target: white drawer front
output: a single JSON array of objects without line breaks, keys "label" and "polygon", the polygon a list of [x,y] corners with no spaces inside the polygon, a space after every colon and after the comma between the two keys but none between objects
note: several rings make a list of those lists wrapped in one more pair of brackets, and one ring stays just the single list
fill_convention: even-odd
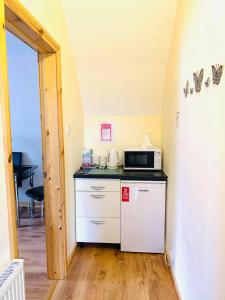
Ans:
[{"label": "white drawer front", "polygon": [[93,191],[97,192],[104,191],[115,191],[119,192],[120,190],[120,180],[116,179],[76,179],[76,191]]},{"label": "white drawer front", "polygon": [[83,242],[104,243],[120,243],[120,219],[118,218],[93,218],[77,217],[76,220],[76,238],[77,242]]},{"label": "white drawer front", "polygon": [[118,192],[76,192],[76,216],[83,217],[120,217],[120,193]]}]

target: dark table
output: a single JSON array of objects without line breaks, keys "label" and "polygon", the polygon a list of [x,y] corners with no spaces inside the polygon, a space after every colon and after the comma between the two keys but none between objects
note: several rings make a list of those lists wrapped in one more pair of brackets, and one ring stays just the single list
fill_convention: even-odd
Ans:
[{"label": "dark table", "polygon": [[33,179],[34,171],[39,167],[35,165],[25,165],[15,166],[15,164],[13,168],[14,170],[14,179],[16,196],[16,200],[17,216],[17,226],[20,227],[20,220],[19,201],[19,195],[18,190],[22,185],[23,180],[29,178],[29,183],[30,187],[33,187]]}]

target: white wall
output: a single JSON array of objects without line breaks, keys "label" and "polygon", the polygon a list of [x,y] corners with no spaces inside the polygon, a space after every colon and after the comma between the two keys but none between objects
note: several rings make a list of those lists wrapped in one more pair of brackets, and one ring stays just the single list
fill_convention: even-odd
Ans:
[{"label": "white wall", "polygon": [[85,113],[97,115],[159,115],[161,111],[166,68],[177,0],[116,0],[112,1],[96,0],[62,0],[72,46],[76,58],[82,99]]},{"label": "white wall", "polygon": [[[212,84],[207,89],[203,83],[201,93],[190,96],[186,99],[183,90],[188,78],[190,82],[190,87],[194,87],[193,72],[204,68],[205,72],[204,81],[211,75],[211,64],[225,64],[225,2],[218,0],[184,0],[179,1],[171,51],[170,55],[166,82],[165,101],[163,117],[163,138],[164,166],[169,178],[168,184],[167,251],[175,257],[172,265],[174,274],[183,300],[225,300],[225,287],[224,283],[225,271],[225,187],[224,183],[225,173],[225,74],[223,74],[220,85],[216,86]],[[180,123],[177,128],[175,120],[177,111],[180,111]]]},{"label": "white wall", "polygon": [[[39,79],[38,76],[38,62],[37,53],[10,33],[7,31],[7,43],[8,65],[9,88],[10,96],[10,107],[13,151],[23,152],[23,164],[31,164],[39,166],[34,175],[34,186],[39,186],[43,185],[42,156],[41,124],[40,117]],[[20,200],[28,199],[25,194],[26,190],[30,188],[29,183],[29,178],[23,182],[23,186],[19,190]]]},{"label": "white wall", "polygon": [[[136,148],[141,147],[143,139],[144,133],[149,133],[151,137],[152,142],[155,147],[161,147],[161,116],[121,116],[105,115],[101,116],[97,115],[85,115],[85,122],[84,135],[85,147],[94,149],[94,155],[107,155],[107,150],[114,149],[118,149],[120,153],[121,163],[123,163],[123,150],[127,148]],[[100,137],[100,124],[106,122],[112,122],[113,137],[112,142],[101,142]]]},{"label": "white wall", "polygon": [[[105,153],[107,149],[114,148],[122,149],[133,146],[140,147],[144,133],[149,132],[156,146],[161,146],[161,110],[164,88],[166,67],[169,51],[177,0],[122,0],[107,1],[101,0],[62,0],[73,52],[76,59],[81,93],[85,116],[84,122],[85,140],[85,146],[93,148],[96,154]],[[113,143],[99,143],[99,123],[112,120],[114,124],[115,132]]]}]

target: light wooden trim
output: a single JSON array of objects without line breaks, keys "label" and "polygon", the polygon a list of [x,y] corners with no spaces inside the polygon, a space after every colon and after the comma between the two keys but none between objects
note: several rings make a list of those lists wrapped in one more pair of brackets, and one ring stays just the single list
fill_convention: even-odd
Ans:
[{"label": "light wooden trim", "polygon": [[7,206],[8,204],[8,219],[9,227],[11,258],[18,258],[18,242],[16,222],[16,205],[15,196],[13,171],[12,158],[11,133],[10,116],[9,97],[8,84],[7,61],[6,40],[6,36],[4,12],[4,2],[0,0],[0,109],[2,126],[3,134],[4,152],[5,168],[7,199],[8,199]]},{"label": "light wooden trim", "polygon": [[45,218],[46,222],[47,261],[47,267],[50,278],[63,279],[66,273],[67,262],[66,261],[66,237],[65,214],[65,201],[64,178],[64,155],[62,135],[63,135],[62,128],[61,103],[59,95],[59,91],[57,85],[58,81],[56,76],[57,72],[57,60],[58,54],[39,54],[39,63],[40,85],[41,96],[42,126],[43,156],[44,157],[43,166],[44,171],[47,175],[44,180],[45,202],[46,214]]},{"label": "light wooden trim", "polygon": [[6,23],[7,29],[34,49],[40,53],[55,52],[59,51],[60,49],[59,45],[56,43],[44,28],[25,8],[19,1],[15,0],[5,0],[5,13]]},{"label": "light wooden trim", "polygon": [[73,249],[70,255],[68,256],[67,261],[67,270],[69,270],[71,263],[75,255],[77,246],[76,244],[73,248]]},{"label": "light wooden trim", "polygon": [[62,111],[61,65],[60,60],[60,47],[51,37],[40,24],[17,0],[0,1],[0,40],[1,44],[0,51],[0,106],[2,118],[2,126],[4,134],[4,152],[6,164],[7,197],[8,201],[9,228],[11,244],[11,254],[12,258],[18,257],[18,243],[16,221],[16,209],[12,160],[12,153],[10,121],[10,114],[8,88],[6,48],[6,38],[5,27],[23,41],[38,52],[39,56],[39,69],[41,108],[43,155],[43,166],[47,176],[44,181],[45,193],[46,230],[47,248],[47,261],[48,277],[52,279],[62,279],[66,276],[67,270],[67,250],[66,227],[65,188],[64,159],[64,153]]},{"label": "light wooden trim", "polygon": [[[51,293],[50,297],[46,299],[43,300],[46,300],[54,299],[56,300],[57,296],[56,296],[58,292],[63,284],[64,281],[63,280],[59,280],[55,283],[54,288]],[[75,244],[71,253],[68,257],[67,260],[67,270],[68,272],[70,268],[73,260],[76,253],[77,248],[77,244]]]},{"label": "light wooden trim", "polygon": [[54,292],[56,288],[58,281],[59,280],[54,280],[49,288],[47,293],[43,300],[49,300],[51,299]]}]

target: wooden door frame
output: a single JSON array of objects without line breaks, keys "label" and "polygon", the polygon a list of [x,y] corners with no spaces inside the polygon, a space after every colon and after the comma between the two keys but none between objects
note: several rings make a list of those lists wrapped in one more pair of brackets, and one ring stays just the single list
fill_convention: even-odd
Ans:
[{"label": "wooden door frame", "polygon": [[11,257],[16,259],[19,255],[18,250],[18,242],[16,220],[16,207],[12,157],[11,131],[10,118],[10,109],[8,85],[6,40],[6,29],[38,52],[40,94],[41,112],[43,159],[45,203],[47,265],[48,277],[52,279],[63,279],[67,271],[67,254],[65,192],[64,155],[62,112],[61,64],[60,61],[60,47],[33,16],[16,0],[0,0],[0,105],[1,123],[3,130],[3,135],[5,166],[6,171],[8,215],[11,252]]}]

